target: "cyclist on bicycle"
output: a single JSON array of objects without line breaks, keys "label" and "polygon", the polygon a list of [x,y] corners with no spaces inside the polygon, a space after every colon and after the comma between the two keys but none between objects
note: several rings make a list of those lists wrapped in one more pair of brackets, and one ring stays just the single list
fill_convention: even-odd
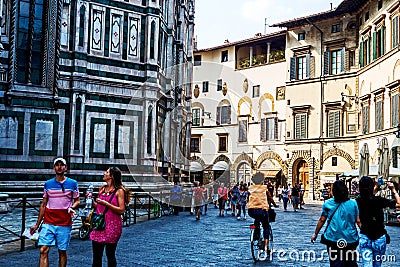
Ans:
[{"label": "cyclist on bicycle", "polygon": [[264,180],[264,176],[261,173],[254,175],[252,179],[255,185],[251,185],[248,189],[250,195],[248,205],[248,213],[250,217],[254,218],[254,224],[257,228],[255,230],[255,234],[259,236],[260,227],[260,223],[262,223],[263,229],[263,233],[265,241],[265,251],[268,251],[269,229],[269,219],[268,215],[269,203],[275,206],[273,207],[278,207],[274,201],[273,198],[269,192],[267,185],[263,184]]}]

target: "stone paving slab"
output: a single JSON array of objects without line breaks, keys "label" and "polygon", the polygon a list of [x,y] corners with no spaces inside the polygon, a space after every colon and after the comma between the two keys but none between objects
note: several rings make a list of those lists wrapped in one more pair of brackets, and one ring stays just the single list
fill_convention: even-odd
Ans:
[{"label": "stone paving slab", "polygon": [[[283,212],[281,206],[277,211],[277,222],[272,223],[274,234],[274,249],[280,251],[280,257],[276,251],[272,262],[260,262],[255,265],[252,260],[249,241],[250,235],[249,225],[253,222],[250,217],[245,221],[239,221],[233,216],[218,217],[218,211],[211,206],[207,215],[202,216],[200,221],[196,221],[194,216],[190,216],[188,212],[181,212],[179,216],[167,216],[153,220],[143,222],[123,228],[123,235],[118,245],[117,252],[118,266],[128,267],[135,266],[262,266],[310,266],[314,267],[321,266],[329,266],[327,255],[323,261],[307,262],[305,255],[302,262],[302,252],[313,250],[319,255],[326,249],[321,243],[311,244],[310,239],[320,214],[321,204],[305,205],[306,210]],[[68,253],[68,266],[91,266],[92,253],[90,240],[84,241],[73,238]],[[39,250],[31,248],[23,252],[10,253],[6,255],[0,255],[0,266],[38,266]],[[400,227],[387,227],[392,239],[392,243],[388,247],[386,255],[394,255],[399,258],[396,262],[385,262],[382,267],[400,267]],[[50,253],[50,266],[57,266],[57,250],[53,247]],[[104,266],[107,266],[104,255]]]}]

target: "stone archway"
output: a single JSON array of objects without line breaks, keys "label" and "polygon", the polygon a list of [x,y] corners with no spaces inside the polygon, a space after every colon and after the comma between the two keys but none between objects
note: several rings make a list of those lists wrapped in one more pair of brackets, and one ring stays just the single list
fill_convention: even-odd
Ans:
[{"label": "stone archway", "polygon": [[[235,161],[232,165],[231,175],[234,177],[234,181],[235,183],[240,182],[241,178],[240,176],[244,177],[243,181],[246,182],[250,182],[251,177],[253,169],[253,164],[252,159],[248,154],[244,153],[243,153],[237,157]],[[249,170],[244,166],[242,165],[247,165],[249,168]],[[249,171],[250,171],[249,175],[247,175],[248,170]]]},{"label": "stone archway", "polygon": [[255,164],[255,169],[258,169],[265,160],[270,159],[277,161],[281,168],[284,174],[287,175],[287,166],[284,162],[280,155],[273,151],[269,151],[261,154],[258,158]]},{"label": "stone archway", "polygon": [[310,152],[309,150],[300,150],[296,151],[292,151],[292,156],[289,160],[288,163],[288,178],[289,180],[293,180],[294,175],[297,175],[293,171],[296,167],[299,162],[303,160],[307,163],[308,167],[308,174],[309,188],[307,194],[309,199],[313,199],[313,194],[312,192],[319,187],[319,181],[315,175],[315,172],[319,170],[319,161],[313,157],[311,157]]},{"label": "stone archway", "polygon": [[336,147],[333,148],[327,151],[323,154],[323,164],[329,158],[333,156],[338,156],[344,158],[350,165],[352,169],[355,169],[355,159],[352,158],[351,155],[344,151]]}]

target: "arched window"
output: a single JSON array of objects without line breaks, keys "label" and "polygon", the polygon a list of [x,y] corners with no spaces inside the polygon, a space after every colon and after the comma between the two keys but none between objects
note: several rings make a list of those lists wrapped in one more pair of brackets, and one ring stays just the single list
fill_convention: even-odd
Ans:
[{"label": "arched window", "polygon": [[224,124],[230,124],[231,122],[231,106],[229,102],[230,101],[225,100],[223,101],[221,101],[217,108],[216,119],[216,123],[217,125]]}]

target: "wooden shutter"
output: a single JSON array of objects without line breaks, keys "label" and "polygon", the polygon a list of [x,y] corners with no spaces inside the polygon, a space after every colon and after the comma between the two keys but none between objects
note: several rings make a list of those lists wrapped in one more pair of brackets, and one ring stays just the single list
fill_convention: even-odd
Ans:
[{"label": "wooden shutter", "polygon": [[247,142],[247,120],[239,120],[239,142]]},{"label": "wooden shutter", "polygon": [[345,54],[346,50],[345,52],[345,47],[343,47],[340,52],[341,56],[341,69],[340,71],[341,73],[345,72],[345,60],[346,56]]},{"label": "wooden shutter", "polygon": [[373,47],[372,60],[375,60],[377,57],[377,36],[376,32],[373,32],[372,37],[373,44],[372,45]]},{"label": "wooden shutter", "polygon": [[227,106],[226,111],[226,115],[227,117],[226,120],[227,118],[226,122],[227,124],[231,124],[231,106]]},{"label": "wooden shutter", "polygon": [[370,39],[372,38],[367,38],[366,43],[366,64],[370,64]]},{"label": "wooden shutter", "polygon": [[290,60],[290,80],[293,81],[291,80],[296,80],[296,57],[291,57]]},{"label": "wooden shutter", "polygon": [[266,118],[262,118],[261,120],[260,129],[260,141],[261,141],[265,142],[266,140]]},{"label": "wooden shutter", "polygon": [[369,132],[369,126],[368,128],[369,124],[368,125],[369,117],[369,107],[370,106],[367,105],[363,106],[363,133],[365,134]]},{"label": "wooden shutter", "polygon": [[216,118],[216,124],[219,125],[221,124],[221,107],[217,107]]},{"label": "wooden shutter", "polygon": [[363,50],[363,42],[360,42],[359,47],[359,64],[361,69],[364,65],[364,60],[363,55],[364,57]]},{"label": "wooden shutter", "polygon": [[380,54],[382,57],[385,53],[385,26],[382,26],[380,29],[381,33],[380,38],[381,36],[380,41],[380,45],[381,43],[380,50]]},{"label": "wooden shutter", "polygon": [[306,57],[306,78],[310,78],[310,54],[307,54]]},{"label": "wooden shutter", "polygon": [[295,117],[295,139],[303,139],[307,138],[307,114],[305,113],[301,113],[303,114],[296,114]]},{"label": "wooden shutter", "polygon": [[324,75],[329,75],[330,65],[330,51],[328,50],[324,52]]},{"label": "wooden shutter", "polygon": [[278,137],[278,119],[276,116],[274,119],[274,139],[276,140],[280,139]]},{"label": "wooden shutter", "polygon": [[376,101],[376,130],[379,131],[383,129],[382,126],[383,126],[382,123],[382,101],[378,101],[377,103]]},{"label": "wooden shutter", "polygon": [[392,127],[396,127],[399,122],[399,96],[398,94],[391,96],[392,104],[392,108],[391,112],[392,118]]}]

